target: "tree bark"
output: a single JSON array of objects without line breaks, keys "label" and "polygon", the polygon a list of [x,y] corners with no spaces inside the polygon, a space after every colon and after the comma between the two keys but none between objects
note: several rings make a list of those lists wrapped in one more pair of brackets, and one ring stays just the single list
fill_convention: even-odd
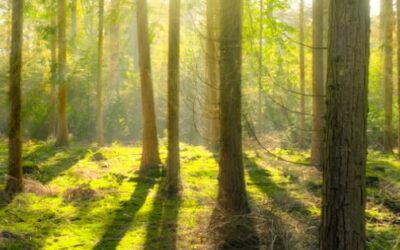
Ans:
[{"label": "tree bark", "polygon": [[111,0],[110,31],[110,69],[109,67],[110,73],[110,85],[115,92],[115,96],[118,100],[120,96],[120,87],[119,66],[120,44],[120,0]]},{"label": "tree bark", "polygon": [[51,138],[55,138],[57,131],[57,91],[57,31],[56,10],[55,12],[56,4],[56,0],[52,0],[50,5],[51,11],[51,28],[50,41],[51,63],[51,78],[49,112],[49,131],[48,136]]},{"label": "tree bark", "polygon": [[168,160],[167,165],[168,169],[167,174],[168,194],[173,195],[179,193],[181,185],[180,180],[180,169],[179,136],[179,79],[180,35],[180,0],[170,0],[169,19],[169,43],[168,66]]},{"label": "tree bark", "polygon": [[301,92],[300,101],[300,123],[299,144],[300,148],[304,148],[305,144],[305,114],[306,110],[305,103],[305,51],[304,46],[301,45],[304,44],[304,36],[305,38],[304,29],[304,0],[300,0],[299,13],[299,34],[300,44],[299,49],[300,71],[300,94]]},{"label": "tree bark", "polygon": [[365,220],[366,194],[365,174],[366,170],[367,142],[368,85],[369,49],[369,32],[370,27],[369,12],[369,0],[337,0],[331,2],[330,20],[328,68],[327,115],[327,125],[325,133],[323,172],[323,183],[324,189],[323,198],[320,250],[335,250],[339,249],[362,250],[366,249]]},{"label": "tree bark", "polygon": [[153,87],[151,73],[151,66],[150,49],[148,27],[147,0],[137,0],[137,11],[138,31],[139,59],[141,82],[142,105],[143,113],[143,149],[141,163],[141,170],[158,167],[161,161],[159,155],[156,121]]},{"label": "tree bark", "polygon": [[383,38],[383,74],[384,96],[385,117],[384,132],[384,151],[387,153],[392,153],[393,145],[392,139],[393,133],[392,135],[393,106],[393,5],[392,0],[382,0],[381,3],[382,18]]},{"label": "tree bark", "polygon": [[399,109],[398,112],[398,156],[400,159],[400,0],[398,0],[396,1],[397,7],[397,52],[397,65],[398,69],[397,76],[398,77],[397,81],[398,93],[397,92],[398,98],[398,105]]},{"label": "tree bark", "polygon": [[103,64],[103,42],[104,32],[103,34],[104,28],[104,0],[99,0],[99,12],[98,35],[98,54],[97,71],[96,94],[96,133],[97,143],[100,147],[104,145],[103,117],[103,80],[102,82],[103,70],[102,68]]},{"label": "tree bark", "polygon": [[10,86],[9,84],[10,92],[10,107],[9,130],[9,150],[8,175],[6,187],[6,191],[10,196],[23,191],[22,153],[22,140],[21,117],[21,71],[22,65],[23,23],[23,0],[12,0],[12,26],[11,43],[10,66]]},{"label": "tree bark", "polygon": [[208,121],[207,124],[207,138],[209,146],[211,150],[217,150],[218,148],[220,134],[219,136],[219,102],[218,97],[219,91],[218,58],[218,27],[217,23],[218,17],[218,0],[207,0],[207,20],[206,55],[206,64],[207,86],[207,107],[206,111],[207,113],[205,116]]},{"label": "tree bark", "polygon": [[57,67],[59,90],[58,96],[59,108],[59,119],[58,126],[59,124],[56,146],[68,146],[68,137],[67,106],[67,94],[66,71],[66,4],[65,0],[58,0],[58,69]]},{"label": "tree bark", "polygon": [[323,0],[313,0],[313,5],[312,9],[313,17],[313,46],[312,73],[312,90],[313,96],[312,100],[313,114],[313,121],[311,155],[311,163],[321,169],[322,163],[323,145],[322,138],[324,118],[323,120],[324,112],[324,73],[323,62],[324,54],[322,49],[323,45]]},{"label": "tree bark", "polygon": [[241,103],[241,89],[242,39],[242,0],[221,0],[221,13],[220,60],[220,80],[221,88],[220,95],[221,127],[220,131],[221,137],[220,142],[221,148],[220,152],[219,173],[218,181],[219,181],[217,204],[224,211],[235,214],[244,214],[249,212],[249,208],[245,186],[242,153]]}]

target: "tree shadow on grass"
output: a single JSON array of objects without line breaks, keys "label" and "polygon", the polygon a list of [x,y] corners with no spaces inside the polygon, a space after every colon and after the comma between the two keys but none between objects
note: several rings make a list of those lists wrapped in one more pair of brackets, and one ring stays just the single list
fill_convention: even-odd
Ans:
[{"label": "tree shadow on grass", "polygon": [[55,154],[54,157],[49,158],[50,163],[46,165],[40,169],[40,175],[38,178],[43,184],[47,184],[57,177],[61,175],[66,171],[74,166],[78,162],[83,159],[88,152],[88,148],[78,148],[76,149],[65,149],[65,151],[58,152],[61,154]]},{"label": "tree shadow on grass", "polygon": [[177,246],[176,247],[177,237],[177,232],[179,209],[181,205],[182,201],[180,196],[168,198],[162,185],[158,190],[157,194],[154,200],[153,207],[148,219],[148,224],[146,230],[146,240],[143,249],[148,250],[158,249],[162,249],[175,250]]},{"label": "tree shadow on grass", "polygon": [[134,192],[129,200],[122,202],[121,207],[115,211],[114,217],[105,230],[99,242],[94,246],[93,250],[110,249],[116,249],[122,239],[129,230],[133,223],[136,214],[144,204],[148,195],[150,191],[154,186],[158,180],[160,174],[159,170],[153,170],[150,172],[145,172],[147,173],[139,172],[137,179],[137,185]]},{"label": "tree shadow on grass", "polygon": [[255,161],[255,160],[245,155],[245,160],[246,170],[251,181],[253,185],[255,185],[265,194],[272,199],[273,203],[281,207],[287,212],[293,215],[297,219],[299,219],[304,222],[312,222],[316,219],[313,218],[311,213],[303,203],[297,199],[292,196],[289,191],[275,183],[270,174],[267,170],[259,166]]}]

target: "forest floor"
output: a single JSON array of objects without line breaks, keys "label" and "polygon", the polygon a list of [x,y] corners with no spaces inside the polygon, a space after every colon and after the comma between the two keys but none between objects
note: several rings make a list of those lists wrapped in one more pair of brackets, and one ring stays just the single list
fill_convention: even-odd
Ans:
[{"label": "forest floor", "polygon": [[[184,249],[211,249],[209,238],[211,215],[214,209],[217,187],[217,160],[213,154],[202,147],[181,145],[183,191],[181,198],[167,199],[163,192],[163,176],[157,172],[141,174],[137,171],[140,159],[140,147],[115,144],[100,149],[93,146],[73,144],[68,148],[60,149],[47,142],[29,142],[25,144],[24,163],[26,192],[17,196],[11,203],[0,202],[0,249]],[[260,151],[246,151],[246,182],[253,212],[254,230],[259,236],[259,243],[269,250],[272,245],[276,249],[317,249],[320,211],[321,177],[319,172],[312,167],[289,164],[267,156]],[[369,249],[400,249],[400,163],[393,157],[370,151],[368,167],[368,203],[367,212]],[[304,153],[279,149],[273,153],[294,161],[305,161],[308,156]],[[0,175],[5,177],[7,154],[7,147],[4,141],[0,143]],[[166,153],[163,148],[162,157],[165,161]]]}]

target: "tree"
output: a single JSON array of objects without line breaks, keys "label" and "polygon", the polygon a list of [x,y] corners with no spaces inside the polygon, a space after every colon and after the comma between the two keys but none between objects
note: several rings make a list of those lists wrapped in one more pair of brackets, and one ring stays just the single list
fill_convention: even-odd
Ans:
[{"label": "tree", "polygon": [[[397,13],[397,55],[398,65],[397,63],[398,71],[398,80],[397,78],[398,84],[398,108],[400,105],[400,0],[397,0],[397,9],[396,7]],[[399,112],[398,121],[398,155],[400,159],[400,107],[399,109],[398,112]]]},{"label": "tree", "polygon": [[323,148],[322,136],[323,130],[324,100],[324,70],[323,66],[324,64],[323,57],[324,59],[323,46],[323,27],[324,29],[323,20],[323,0],[313,0],[312,12],[313,20],[313,33],[312,38],[313,42],[312,63],[312,91],[313,95],[312,102],[313,111],[312,132],[311,161],[312,164],[321,168]]},{"label": "tree", "polygon": [[110,57],[110,68],[109,66],[110,74],[110,85],[115,91],[115,95],[118,100],[120,96],[119,90],[120,91],[119,63],[120,38],[120,0],[111,0],[110,29]]},{"label": "tree", "polygon": [[304,36],[305,38],[304,31],[304,0],[300,0],[299,13],[300,11],[299,20],[299,39],[300,43],[299,47],[300,73],[300,94],[301,92],[300,101],[300,125],[299,144],[301,148],[303,148],[305,144],[305,114],[306,110],[305,105],[305,50],[303,45],[304,43]]},{"label": "tree", "polygon": [[56,5],[56,0],[52,0],[50,5],[51,13],[51,27],[50,42],[51,64],[51,84],[49,110],[49,137],[55,138],[57,131],[57,98],[56,94],[57,88],[56,89],[57,79],[57,28],[56,13],[55,9]]},{"label": "tree", "polygon": [[12,0],[12,26],[11,43],[10,66],[10,83],[9,87],[10,91],[10,106],[9,131],[9,150],[8,175],[6,187],[6,191],[10,196],[23,191],[22,151],[22,141],[21,118],[21,70],[22,66],[23,20],[23,0]]},{"label": "tree", "polygon": [[219,108],[218,91],[219,87],[218,64],[218,44],[217,46],[218,34],[217,22],[218,16],[218,0],[207,0],[207,8],[206,12],[207,18],[206,50],[206,58],[207,92],[207,101],[206,116],[208,120],[207,129],[208,140],[209,145],[212,150],[216,150],[218,148],[219,134]]},{"label": "tree", "polygon": [[262,100],[262,90],[263,68],[263,44],[264,22],[264,0],[260,0],[259,3],[259,12],[260,10],[259,17],[259,39],[258,64],[258,112],[257,116],[258,124],[258,131],[261,132],[262,130],[263,125],[262,108],[263,103]]},{"label": "tree", "polygon": [[384,151],[391,154],[393,145],[392,138],[392,131],[393,109],[393,47],[393,7],[392,0],[382,0],[381,3],[381,13],[383,33],[383,74],[384,96],[385,117],[384,132]]},{"label": "tree", "polygon": [[338,0],[331,2],[330,16],[329,49],[328,64],[327,121],[324,146],[323,177],[323,184],[324,188],[323,195],[322,220],[320,248],[325,250],[348,249],[356,250],[366,249],[365,222],[366,190],[365,177],[367,149],[367,139],[368,85],[369,49],[369,0]]},{"label": "tree", "polygon": [[141,169],[144,170],[157,167],[160,163],[157,134],[156,121],[154,102],[154,97],[151,73],[151,66],[150,49],[148,27],[147,0],[137,0],[137,5],[138,37],[139,57],[141,84],[143,118],[143,149],[141,163]]},{"label": "tree", "polygon": [[99,0],[99,11],[98,34],[98,54],[97,71],[96,94],[96,134],[97,144],[100,146],[104,145],[103,117],[103,84],[102,77],[103,47],[104,13],[104,0]]},{"label": "tree", "polygon": [[220,131],[221,136],[220,141],[220,155],[218,184],[218,195],[217,202],[219,207],[228,212],[236,214],[243,214],[249,212],[249,208],[245,186],[242,153],[241,103],[241,89],[242,39],[242,0],[221,0],[220,4],[221,16],[220,24],[221,28],[220,43],[220,108],[221,112]]},{"label": "tree", "polygon": [[180,0],[170,0],[169,19],[169,43],[168,66],[168,160],[167,165],[168,169],[167,174],[168,194],[172,195],[177,194],[180,189],[180,169],[179,136],[179,72],[180,26]]},{"label": "tree", "polygon": [[59,117],[58,126],[59,124],[56,146],[64,146],[68,145],[68,135],[67,112],[67,94],[66,71],[66,4],[65,0],[58,0],[58,69],[57,67],[58,76],[59,94],[58,92],[59,112]]},{"label": "tree", "polygon": [[70,43],[73,50],[75,50],[75,43],[77,32],[78,27],[77,26],[77,0],[71,0],[71,26],[70,39]]}]

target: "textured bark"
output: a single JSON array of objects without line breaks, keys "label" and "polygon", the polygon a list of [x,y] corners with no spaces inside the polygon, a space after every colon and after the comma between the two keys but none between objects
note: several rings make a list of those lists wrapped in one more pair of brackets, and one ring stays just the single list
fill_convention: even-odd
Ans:
[{"label": "textured bark", "polygon": [[207,0],[207,20],[206,55],[206,63],[207,85],[207,103],[206,116],[208,121],[207,128],[207,136],[208,142],[210,149],[214,150],[218,150],[219,139],[220,135],[219,134],[219,103],[218,97],[219,93],[219,86],[218,63],[218,27],[217,23],[218,19],[218,0]]},{"label": "textured bark", "polygon": [[137,10],[138,32],[139,58],[141,82],[142,105],[143,113],[143,149],[141,163],[141,169],[144,170],[157,167],[160,163],[157,134],[153,87],[151,73],[151,66],[150,49],[148,27],[147,0],[137,0]]},{"label": "textured bark", "polygon": [[57,87],[56,89],[57,83],[57,28],[56,13],[55,9],[56,5],[56,0],[52,0],[51,5],[51,28],[50,41],[51,63],[51,78],[49,112],[49,129],[48,136],[51,138],[55,138],[57,131]]},{"label": "textured bark", "polygon": [[398,113],[398,155],[400,159],[400,0],[398,0],[396,1],[397,9],[396,7],[397,11],[397,70],[398,68],[397,75],[397,80],[398,94],[397,92],[398,100],[398,108],[399,106]]},{"label": "textured bark", "polygon": [[329,54],[328,58],[327,124],[324,143],[323,182],[324,184],[320,249],[327,250],[347,249],[352,250],[362,250],[366,248],[365,223],[366,189],[365,179],[367,148],[367,138],[366,134],[368,106],[368,78],[369,56],[369,0],[337,0],[331,2],[330,17]]},{"label": "textured bark", "polygon": [[[300,101],[300,126],[299,141],[299,145],[302,149],[305,145],[305,114],[306,110],[305,103],[305,51],[304,46],[300,45],[299,47],[300,73],[300,94],[301,92]],[[300,0],[299,13],[299,38],[300,44],[304,44],[304,36],[305,38],[304,29],[304,0]]]},{"label": "textured bark", "polygon": [[6,187],[6,192],[12,195],[23,191],[22,153],[22,141],[21,118],[21,79],[22,57],[22,47],[23,39],[22,35],[23,29],[23,0],[12,0],[12,24],[11,43],[10,66],[10,83],[9,87],[10,91],[10,107],[9,130],[9,150],[8,175]]},{"label": "textured bark", "polygon": [[115,93],[115,97],[118,99],[120,96],[120,79],[119,72],[120,38],[120,27],[119,23],[120,17],[120,0],[111,0],[110,31],[110,60],[110,68],[109,66],[110,74],[110,85]]},{"label": "textured bark", "polygon": [[393,103],[393,7],[392,0],[382,0],[381,3],[382,18],[383,38],[383,74],[384,96],[385,117],[384,132],[384,151],[391,154],[393,146],[392,137]]},{"label": "textured bark", "polygon": [[103,146],[104,144],[103,118],[103,83],[102,78],[103,72],[102,68],[103,64],[103,39],[104,35],[103,30],[104,32],[104,0],[99,0],[99,12],[98,35],[98,54],[97,71],[96,94],[96,138],[98,146]]},{"label": "textured bark", "polygon": [[57,132],[58,132],[56,144],[58,146],[64,146],[68,145],[68,135],[67,112],[67,93],[66,72],[66,4],[65,0],[58,0],[58,66],[57,71],[58,77],[59,91],[58,95],[59,109],[59,119],[58,123],[59,127]]},{"label": "textured bark", "polygon": [[219,182],[217,203],[221,209],[230,213],[239,214],[249,213],[249,208],[245,186],[242,153],[241,103],[241,75],[242,53],[242,46],[241,42],[242,36],[242,0],[221,0],[221,17],[220,56],[220,82],[221,86],[220,97],[221,121],[221,128],[219,173],[218,180]]},{"label": "textured bark", "polygon": [[312,71],[312,88],[313,96],[312,100],[313,114],[313,124],[311,154],[311,163],[317,167],[321,168],[323,149],[322,135],[323,133],[323,125],[324,121],[323,119],[325,102],[324,104],[324,60],[324,54],[322,49],[323,45],[323,8],[323,0],[313,0],[313,5],[312,9],[313,15],[313,48]]},{"label": "textured bark", "polygon": [[168,145],[167,178],[168,192],[171,196],[179,192],[181,186],[180,179],[180,164],[179,141],[179,79],[179,67],[180,31],[180,0],[170,0],[169,21],[169,43],[168,66]]}]

